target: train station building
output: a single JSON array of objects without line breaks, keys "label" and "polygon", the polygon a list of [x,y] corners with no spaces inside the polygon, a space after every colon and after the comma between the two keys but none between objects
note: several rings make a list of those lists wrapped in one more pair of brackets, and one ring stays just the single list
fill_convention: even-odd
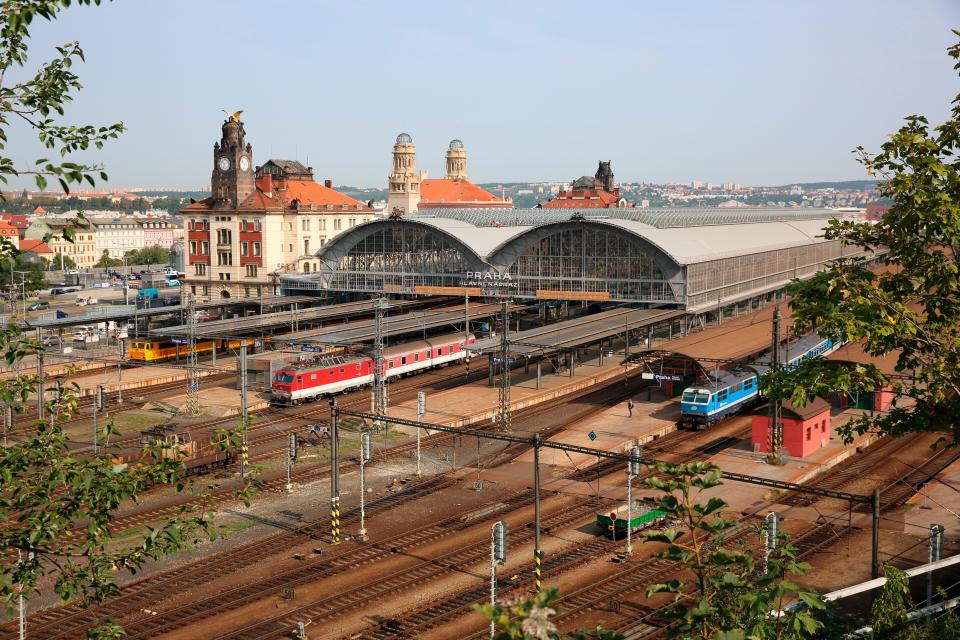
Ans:
[{"label": "train station building", "polygon": [[315,295],[320,292],[365,295],[437,295],[481,297],[508,295],[519,302],[568,301],[630,303],[643,308],[671,308],[685,311],[691,328],[755,309],[778,297],[792,279],[809,277],[838,258],[864,255],[862,251],[822,237],[828,222],[838,212],[824,209],[633,209],[579,210],[450,208],[373,220],[345,231],[317,252],[317,273],[282,278],[281,285],[285,293]]}]

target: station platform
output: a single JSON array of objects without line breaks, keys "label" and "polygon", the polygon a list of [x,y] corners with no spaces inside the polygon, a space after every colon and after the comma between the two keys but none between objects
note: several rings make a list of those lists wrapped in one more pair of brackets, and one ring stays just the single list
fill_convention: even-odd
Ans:
[{"label": "station platform", "polygon": [[902,514],[906,531],[929,531],[930,523],[935,522],[944,526],[946,536],[950,538],[960,537],[960,519],[957,515],[958,505],[958,488],[960,488],[960,459],[946,468],[924,488],[906,502],[911,507]]},{"label": "station platform", "polygon": [[[102,385],[107,393],[119,390],[133,392],[134,396],[136,390],[155,385],[188,380],[190,376],[189,369],[155,365],[119,369],[115,366],[105,367],[101,373],[91,373],[71,380],[78,385],[80,397],[94,395],[97,385]],[[234,370],[236,366],[236,357],[222,355],[218,357],[217,370],[202,370],[198,373],[201,378],[217,374],[224,370]],[[46,377],[48,381],[57,374],[48,374]]]}]

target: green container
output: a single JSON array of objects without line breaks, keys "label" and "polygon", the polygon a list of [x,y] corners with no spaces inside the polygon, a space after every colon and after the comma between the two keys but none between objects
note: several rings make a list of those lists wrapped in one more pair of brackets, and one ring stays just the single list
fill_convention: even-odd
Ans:
[{"label": "green container", "polygon": [[[608,512],[601,512],[597,514],[597,524],[604,532],[615,537],[626,534],[627,528],[627,505],[623,504]],[[630,522],[633,531],[650,527],[666,516],[665,512],[654,508],[642,501],[634,501]]]}]

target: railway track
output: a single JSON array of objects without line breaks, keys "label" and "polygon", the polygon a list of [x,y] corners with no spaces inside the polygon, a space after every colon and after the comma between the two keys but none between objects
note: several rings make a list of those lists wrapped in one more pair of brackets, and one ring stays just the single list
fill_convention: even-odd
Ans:
[{"label": "railway track", "polygon": [[[107,617],[121,611],[137,610],[143,580],[125,588],[124,592],[117,598],[94,609],[74,611],[75,607],[52,609],[35,615],[44,628],[59,630],[50,638],[71,637],[60,632],[72,627],[62,622],[74,616],[80,616],[86,625],[96,611],[104,611]],[[619,381],[605,386],[537,405],[516,414],[518,421],[552,413],[557,406],[585,396],[608,394],[607,402],[587,403],[587,414],[596,413],[617,402],[627,393],[634,393],[636,389],[625,390]],[[138,513],[119,516],[110,524],[115,532],[145,524],[165,515],[172,515],[186,504],[199,503],[202,497],[191,499]],[[224,570],[235,571],[246,563],[237,561],[235,551],[228,551],[213,557],[227,556],[227,560],[213,564],[202,561],[197,565],[190,565],[189,584],[198,584],[222,575]],[[160,600],[179,591],[183,586],[186,574],[181,569],[147,579],[150,596],[145,596],[153,607]],[[298,470],[293,477],[294,482],[307,482],[329,477],[329,465],[319,464],[310,468]],[[416,449],[416,443],[412,441],[393,446],[378,453],[378,457],[385,458],[407,457]],[[330,521],[324,518],[298,529],[301,536],[306,528],[313,532],[312,539],[325,540]],[[438,446],[454,439],[454,434],[434,433],[422,439],[422,447]],[[283,476],[265,480],[266,490],[281,490],[287,479]],[[245,546],[237,549],[242,558],[254,561],[266,557]],[[557,431],[582,418],[584,414],[566,415],[566,421],[554,427],[551,432]],[[214,500],[233,495],[235,487],[224,487],[213,491]],[[341,462],[341,472],[351,470],[356,464],[355,460],[348,459]],[[111,604],[116,600],[124,599],[130,589],[132,601],[126,604]],[[275,553],[283,545],[274,541],[267,547]],[[36,624],[31,621],[31,628],[36,629]],[[161,582],[167,586],[158,587]]]}]

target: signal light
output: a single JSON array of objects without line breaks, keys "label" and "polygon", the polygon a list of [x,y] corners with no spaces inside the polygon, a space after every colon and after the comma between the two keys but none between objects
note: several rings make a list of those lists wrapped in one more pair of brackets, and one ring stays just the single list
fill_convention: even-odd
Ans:
[{"label": "signal light", "polygon": [[372,445],[371,440],[370,431],[363,431],[361,434],[361,456],[364,462],[369,462],[371,459]]},{"label": "signal light", "polygon": [[498,564],[502,565],[506,563],[507,551],[507,523],[504,521],[499,521],[494,524],[493,531],[493,535],[494,559]]}]

